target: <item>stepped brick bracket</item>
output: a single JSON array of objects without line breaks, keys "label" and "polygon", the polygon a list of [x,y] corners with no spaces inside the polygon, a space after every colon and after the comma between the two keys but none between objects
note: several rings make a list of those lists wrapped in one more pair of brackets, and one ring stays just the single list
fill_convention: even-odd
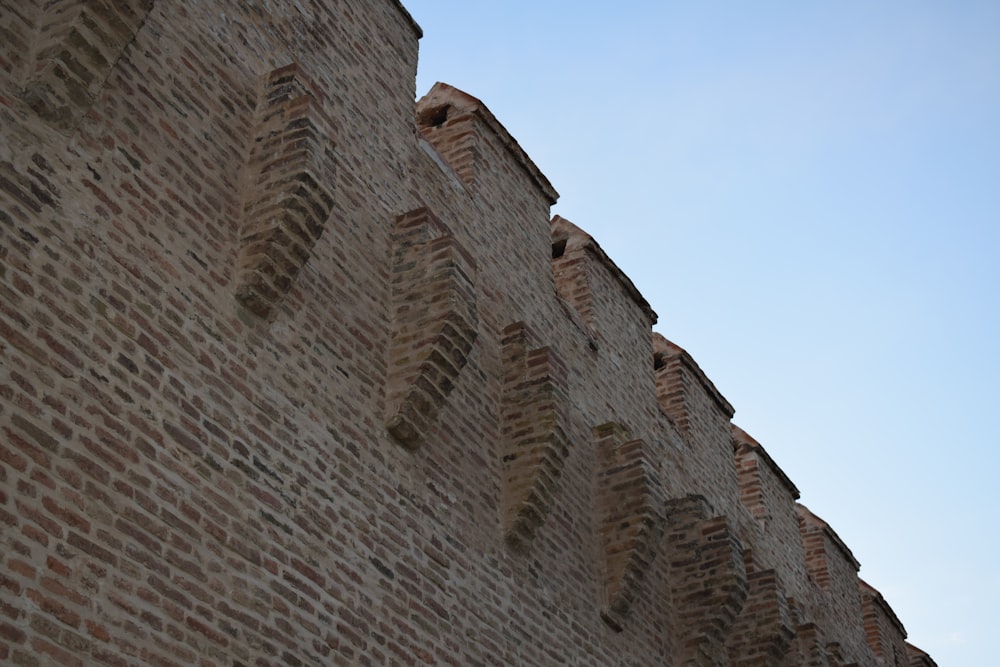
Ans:
[{"label": "stepped brick bracket", "polygon": [[153,5],[153,0],[57,0],[45,3],[35,2],[40,8],[35,18],[35,27],[22,90],[22,98],[39,116],[61,131],[72,129],[93,103],[125,49],[142,26]]},{"label": "stepped brick bracket", "polygon": [[784,664],[789,666],[818,667],[830,667],[835,664],[831,659],[823,643],[820,628],[813,623],[805,623],[798,626],[794,640],[793,648]]},{"label": "stepped brick bracket", "polygon": [[748,597],[737,619],[726,646],[732,667],[779,667],[788,652],[795,634],[795,627],[784,590],[775,570],[769,569],[750,572],[747,577],[749,589]]},{"label": "stepped brick bracket", "polygon": [[299,272],[310,258],[313,247],[322,234],[333,204],[330,188],[334,180],[335,161],[329,131],[331,123],[324,113],[318,90],[297,64],[272,70],[264,80],[258,106],[257,128],[249,166],[251,178],[245,200],[236,297],[243,307],[265,319],[291,289]]},{"label": "stepped brick bracket", "polygon": [[747,597],[749,587],[741,547],[725,516],[712,517],[708,502],[702,496],[691,495],[668,501],[666,538],[672,599],[675,611],[675,626],[678,634],[679,664],[704,666],[727,664],[726,646],[730,633]]},{"label": "stepped brick bracket", "polygon": [[523,322],[517,322],[505,328],[502,339],[504,369],[502,405],[502,456],[504,480],[503,524],[505,541],[515,551],[525,552],[551,508],[552,497],[568,453],[568,439],[564,418],[568,408],[566,369],[552,348],[539,346],[538,336]]},{"label": "stepped brick bracket", "polygon": [[838,642],[831,642],[827,644],[826,649],[827,657],[831,665],[838,667],[859,667],[858,663],[854,662],[847,663],[845,659],[842,645]]},{"label": "stepped brick bracket", "polygon": [[600,617],[615,631],[622,631],[633,604],[642,590],[644,580],[656,556],[662,537],[664,520],[662,495],[659,484],[644,452],[646,446],[643,440],[629,438],[627,430],[617,423],[609,423],[594,429],[597,445],[598,519],[605,560],[605,604]]},{"label": "stepped brick bracket", "polygon": [[[821,628],[813,622],[799,625],[795,635],[793,647],[782,664],[789,667],[859,667],[860,663],[854,661],[848,662],[844,649],[839,642],[824,642],[824,636]],[[873,664],[866,661],[862,664]]]},{"label": "stepped brick bracket", "polygon": [[474,281],[475,263],[447,227],[426,208],[420,208],[398,217],[393,234],[392,286],[393,326],[390,348],[387,427],[391,435],[407,448],[414,449],[427,439],[460,371],[466,364],[478,333],[478,316]]}]

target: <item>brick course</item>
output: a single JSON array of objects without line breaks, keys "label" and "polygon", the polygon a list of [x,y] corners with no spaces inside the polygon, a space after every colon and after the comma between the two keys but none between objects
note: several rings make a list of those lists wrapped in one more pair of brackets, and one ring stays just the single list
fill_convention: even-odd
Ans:
[{"label": "brick course", "polygon": [[548,180],[480,100],[443,83],[414,105],[419,28],[394,0],[314,0],[296,3],[143,0],[0,2],[0,663],[16,665],[682,665],[934,665],[929,655],[905,643],[905,629],[880,594],[857,579],[857,563],[832,529],[797,503],[798,492],[757,442],[730,423],[734,410],[685,351],[651,330],[657,315],[591,236],[548,210],[558,197]]}]

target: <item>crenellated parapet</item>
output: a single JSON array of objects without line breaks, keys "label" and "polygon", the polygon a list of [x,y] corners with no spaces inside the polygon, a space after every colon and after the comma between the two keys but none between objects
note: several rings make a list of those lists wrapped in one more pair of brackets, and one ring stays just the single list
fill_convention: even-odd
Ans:
[{"label": "crenellated parapet", "polygon": [[774,568],[781,572],[787,595],[800,600],[808,595],[809,587],[804,552],[796,506],[799,495],[798,489],[760,443],[736,425],[731,426],[733,456],[737,475],[740,503],[754,520],[753,558],[760,569]]},{"label": "crenellated parapet", "polygon": [[906,645],[908,662],[902,663],[911,667],[937,667],[937,663],[924,651],[908,643]]},{"label": "crenellated parapet", "polygon": [[703,493],[721,512],[733,512],[738,504],[738,482],[733,460],[731,421],[734,410],[691,356],[683,349],[656,332],[651,332],[652,364],[657,402],[660,410],[671,422],[685,444],[685,468],[694,480],[700,480],[698,493]]},{"label": "crenellated parapet", "polygon": [[760,521],[770,521],[778,508],[792,508],[792,502],[799,499],[800,493],[797,487],[761,445],[738,426],[732,425],[733,445],[738,475],[741,503]]},{"label": "crenellated parapet", "polygon": [[588,263],[586,251],[592,241],[591,237],[578,228],[559,216],[555,216],[552,221],[552,262],[557,291],[564,301],[571,306],[588,328],[592,330],[594,315]]},{"label": "crenellated parapet", "polygon": [[830,526],[798,504],[799,490],[758,441],[731,423],[733,408],[688,352],[652,330],[658,315],[594,237],[551,210],[557,192],[482,100],[441,83],[413,106],[419,28],[397,0],[280,2],[0,1],[0,551],[0,664],[508,665],[933,666],[927,654],[905,643],[904,628],[881,594],[857,579],[858,562]]},{"label": "crenellated parapet", "polygon": [[847,663],[871,661],[871,654],[864,626],[861,595],[857,575],[860,565],[850,550],[835,531],[824,521],[801,504],[797,504],[796,508],[809,580],[815,585],[811,615],[823,623],[827,631],[827,645],[836,647],[844,656]]},{"label": "crenellated parapet", "polygon": [[859,578],[858,583],[861,592],[864,628],[869,647],[879,661],[890,667],[904,667],[909,661],[906,641],[907,633],[902,623],[881,593]]},{"label": "crenellated parapet", "polygon": [[[689,354],[685,350],[655,332],[653,338],[654,368],[656,372],[657,397],[662,408],[685,437],[696,440],[707,446],[709,440],[728,440],[729,421],[735,413],[733,408]],[[723,438],[719,437],[723,430],[727,435]]]},{"label": "crenellated parapet", "polygon": [[534,187],[552,206],[559,197],[551,184],[511,135],[480,100],[452,86],[438,82],[418,103],[416,109],[417,127],[421,135],[432,145],[468,188],[476,192],[484,174],[492,169],[490,159],[492,152],[485,142],[492,140],[520,169]]},{"label": "crenellated parapet", "polygon": [[644,326],[649,327],[656,323],[657,316],[648,303],[625,273],[617,266],[592,237],[567,219],[557,215],[551,220],[552,250],[552,264],[558,293],[579,315],[591,330],[598,325],[595,321],[595,298],[601,298],[596,283],[598,270],[611,278],[620,288],[624,296],[635,305],[645,318]]},{"label": "crenellated parapet", "polygon": [[[653,424],[648,415],[655,410],[655,395],[651,365],[650,334],[658,317],[632,282],[608,256],[594,238],[566,219],[557,215],[550,221],[551,257],[550,271],[555,283],[556,303],[563,326],[570,327],[573,337],[580,336],[593,360],[594,369],[603,369],[592,381],[592,392],[602,391],[598,386],[605,385],[616,395],[613,415],[605,414],[593,420],[598,423],[611,420],[655,430],[661,427]],[[628,397],[618,396],[621,392],[627,393]],[[722,456],[729,457],[728,452],[723,451]]]},{"label": "crenellated parapet", "polygon": [[805,552],[807,569],[812,580],[822,589],[829,591],[837,582],[838,570],[846,568],[856,573],[861,566],[847,546],[829,525],[810,511],[804,505],[798,504],[796,508]]}]

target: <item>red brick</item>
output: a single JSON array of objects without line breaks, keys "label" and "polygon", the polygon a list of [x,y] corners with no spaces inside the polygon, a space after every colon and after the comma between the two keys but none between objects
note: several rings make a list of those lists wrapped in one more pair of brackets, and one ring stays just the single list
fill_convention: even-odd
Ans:
[{"label": "red brick", "polygon": [[590,665],[701,662],[720,664],[856,663],[867,666],[902,650],[923,666],[926,656],[906,645],[884,599],[858,584],[854,559],[831,528],[795,505],[798,492],[757,442],[731,424],[732,408],[689,354],[652,331],[657,315],[593,237],[550,211],[558,193],[482,101],[442,83],[413,103],[419,29],[395,0],[349,3],[318,0],[261,14],[252,3],[179,3],[162,12],[152,0],[66,1],[9,13],[0,58],[13,66],[0,79],[0,141],[13,149],[0,166],[0,339],[6,373],[0,392],[0,519],[7,539],[0,585],[0,662],[15,664],[292,664]]}]

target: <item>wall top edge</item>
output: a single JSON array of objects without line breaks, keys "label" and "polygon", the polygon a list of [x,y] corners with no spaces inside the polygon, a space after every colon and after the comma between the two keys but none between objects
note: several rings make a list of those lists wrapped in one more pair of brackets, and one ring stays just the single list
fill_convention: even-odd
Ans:
[{"label": "wall top edge", "polygon": [[481,100],[449,84],[437,82],[426,95],[417,102],[417,111],[438,106],[448,105],[457,113],[457,117],[467,115],[474,116],[482,121],[486,127],[490,130],[532,180],[551,207],[557,202],[559,195],[547,178],[532,160],[516,140]]}]

